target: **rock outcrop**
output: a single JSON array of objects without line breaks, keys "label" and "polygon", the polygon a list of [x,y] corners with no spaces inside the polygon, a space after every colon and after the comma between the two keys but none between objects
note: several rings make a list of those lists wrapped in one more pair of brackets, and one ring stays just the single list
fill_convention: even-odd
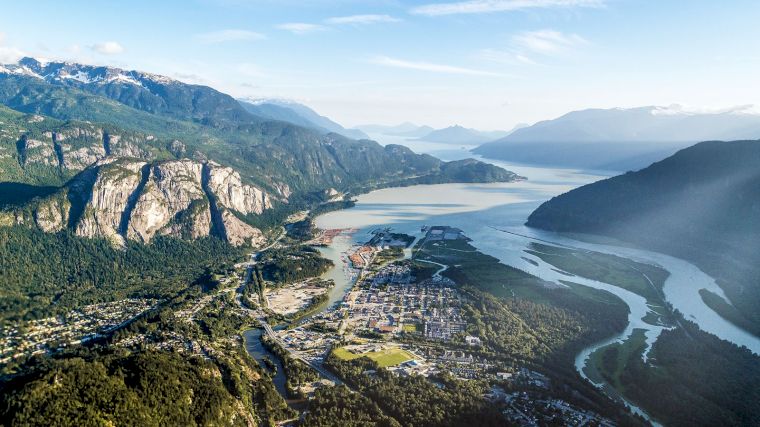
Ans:
[{"label": "rock outcrop", "polygon": [[46,232],[57,232],[66,228],[68,224],[71,205],[67,198],[67,190],[61,192],[35,201],[24,209],[0,211],[0,226],[8,226],[19,225],[34,226]]},{"label": "rock outcrop", "polygon": [[57,232],[63,230],[68,224],[71,205],[67,198],[59,195],[55,195],[40,202],[34,212],[34,222],[39,228],[46,232]]},{"label": "rock outcrop", "polygon": [[123,238],[120,234],[122,223],[130,218],[125,218],[125,212],[128,212],[130,200],[138,189],[142,176],[141,171],[146,162],[126,160],[119,160],[108,164],[100,166],[98,173],[82,215],[76,227],[76,234],[85,237],[103,237],[116,242],[122,242]]},{"label": "rock outcrop", "polygon": [[269,195],[262,190],[256,187],[242,183],[240,175],[238,172],[229,167],[224,167],[217,164],[210,164],[209,168],[208,189],[213,192],[220,207],[225,207],[239,212],[244,215],[253,214],[261,214],[263,211],[272,207],[272,203]]},{"label": "rock outcrop", "polygon": [[[268,193],[255,186],[243,183],[238,172],[228,167],[186,159],[149,163],[137,159],[107,156],[106,152],[119,147],[129,150],[132,143],[121,139],[116,135],[77,133],[73,135],[63,135],[63,142],[82,137],[99,137],[108,143],[90,159],[91,152],[78,158],[84,162],[95,162],[68,182],[63,188],[51,195],[18,209],[0,212],[0,225],[20,225],[35,226],[47,232],[54,232],[69,228],[82,237],[105,238],[117,245],[123,245],[127,239],[148,243],[158,234],[187,239],[196,239],[214,234],[234,245],[261,245],[265,240],[263,232],[245,221],[245,217],[261,214],[272,207],[272,199]],[[47,147],[51,149],[59,136],[50,133],[48,142],[28,139],[23,142],[34,149]],[[75,153],[62,143],[64,155]]]},{"label": "rock outcrop", "polygon": [[48,139],[44,135],[40,138],[29,138],[23,135],[18,145],[22,165],[30,165],[57,166],[58,162],[57,160],[52,136]]},{"label": "rock outcrop", "polygon": [[262,232],[258,229],[249,225],[237,218],[234,214],[227,210],[224,210],[221,215],[225,230],[226,237],[229,243],[235,246],[238,246],[246,244],[256,247],[262,245],[266,240]]},{"label": "rock outcrop", "polygon": [[137,199],[128,228],[127,237],[148,243],[157,233],[179,237],[196,238],[209,235],[211,223],[208,200],[202,187],[202,164],[189,160],[178,160],[156,164],[150,170],[150,175],[143,190]]},{"label": "rock outcrop", "polygon": [[52,127],[48,130],[24,131],[16,144],[17,154],[21,167],[43,167],[56,168],[70,175],[80,172],[92,165],[105,159],[122,157],[147,159],[151,154],[140,146],[153,137],[130,133],[125,135],[115,134],[110,134],[100,127],[85,123],[78,123]]}]

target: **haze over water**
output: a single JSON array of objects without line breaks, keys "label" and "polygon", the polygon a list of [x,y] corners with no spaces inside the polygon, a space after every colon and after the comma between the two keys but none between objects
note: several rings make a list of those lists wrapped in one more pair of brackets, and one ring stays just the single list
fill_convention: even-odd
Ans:
[{"label": "haze over water", "polygon": [[[523,226],[529,214],[543,202],[556,195],[609,176],[615,172],[594,171],[588,172],[573,170],[516,165],[480,158],[529,178],[525,181],[512,183],[423,185],[410,187],[385,189],[358,196],[356,207],[346,210],[328,213],[317,218],[316,223],[319,228],[356,228],[360,230],[352,237],[353,242],[365,242],[372,230],[380,226],[389,227],[396,231],[419,236],[422,225],[447,225],[461,228],[472,241],[475,247],[509,265],[522,269],[543,279],[556,282],[567,277],[556,272],[552,266],[524,252],[532,239],[498,231],[503,230],[567,245],[619,255],[643,262],[660,265],[671,273],[664,289],[667,299],[690,320],[695,321],[703,329],[760,354],[760,340],[723,319],[705,305],[699,296],[698,290],[704,288],[723,296],[722,292],[713,279],[688,262],[665,255],[644,250],[580,242],[565,236],[533,229]],[[635,327],[647,330],[647,341],[651,345],[663,328],[644,323],[641,318],[648,311],[644,298],[609,284],[573,277],[573,281],[589,286],[610,291],[625,301],[631,309],[628,329],[618,336],[611,338],[607,343],[627,337]],[[371,135],[384,144],[393,143],[406,145],[416,151],[430,153],[447,161],[474,156],[466,149],[455,145],[430,143],[380,135]],[[336,245],[328,255],[340,266],[339,249]],[[350,246],[350,240],[339,243],[342,249]],[[535,264],[524,259],[531,259]]]}]

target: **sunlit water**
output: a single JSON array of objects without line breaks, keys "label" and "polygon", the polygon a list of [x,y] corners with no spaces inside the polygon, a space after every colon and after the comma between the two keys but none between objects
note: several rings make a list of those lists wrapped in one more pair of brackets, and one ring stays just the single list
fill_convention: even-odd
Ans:
[{"label": "sunlit water", "polygon": [[[498,165],[528,178],[528,180],[514,183],[421,185],[412,187],[384,189],[358,196],[355,208],[324,214],[316,219],[316,225],[322,229],[343,228],[358,228],[358,232],[350,236],[344,236],[322,252],[336,263],[336,267],[330,274],[337,283],[330,300],[336,302],[351,284],[344,272],[340,253],[354,244],[369,240],[371,231],[381,226],[419,237],[422,225],[448,225],[462,229],[476,248],[508,265],[521,269],[547,281],[571,280],[576,283],[611,292],[621,298],[630,307],[629,322],[624,332],[586,348],[576,356],[576,367],[581,376],[589,355],[599,348],[628,338],[634,329],[644,329],[649,349],[664,328],[644,323],[643,318],[649,310],[643,297],[609,284],[577,277],[568,278],[540,259],[524,252],[533,239],[499,231],[503,230],[567,245],[618,255],[647,263],[660,265],[671,273],[664,286],[665,297],[676,308],[706,331],[760,354],[760,339],[726,321],[705,305],[697,291],[704,288],[723,296],[722,291],[711,278],[691,263],[669,256],[645,250],[583,242],[562,235],[524,227],[530,213],[546,200],[571,189],[610,176],[616,172],[589,171],[523,166],[481,158],[481,160]],[[475,157],[464,147],[408,140],[396,137],[373,136],[382,143],[401,143],[419,152],[427,152],[445,160]]]}]

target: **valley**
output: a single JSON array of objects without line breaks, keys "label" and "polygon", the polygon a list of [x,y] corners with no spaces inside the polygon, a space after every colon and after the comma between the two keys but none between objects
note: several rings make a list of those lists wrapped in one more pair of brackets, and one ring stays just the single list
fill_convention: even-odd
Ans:
[{"label": "valley", "polygon": [[[4,426],[220,426],[365,427],[544,426],[604,427],[760,425],[760,244],[760,115],[751,104],[725,108],[642,105],[685,93],[720,99],[727,93],[689,87],[703,67],[651,86],[661,91],[653,98],[635,77],[667,73],[667,66],[650,73],[628,71],[645,65],[631,48],[609,76],[599,74],[605,63],[588,63],[582,54],[606,51],[630,32],[619,24],[614,37],[591,40],[598,26],[578,26],[586,13],[606,15],[632,6],[603,1],[507,1],[495,0],[416,5],[403,11],[403,2],[371,3],[389,13],[329,14],[331,1],[268,14],[281,5],[244,2],[199,2],[167,12],[151,30],[165,35],[131,43],[79,38],[114,19],[93,20],[68,31],[80,13],[24,33],[30,39],[55,27],[68,29],[57,43],[14,48],[4,31],[49,10],[6,20],[0,40],[0,424]],[[407,36],[411,26],[424,21],[433,47]],[[504,35],[501,42],[466,48],[483,33]],[[207,28],[232,9],[238,13],[228,28]],[[520,10],[535,20],[495,20]],[[194,24],[195,8],[215,10]],[[447,40],[460,26],[479,30]],[[108,38],[133,38],[111,26]],[[155,14],[136,8],[147,26]],[[168,17],[181,15],[188,28],[180,28]],[[735,91],[752,99],[752,84]],[[119,18],[135,12],[121,8]]]}]

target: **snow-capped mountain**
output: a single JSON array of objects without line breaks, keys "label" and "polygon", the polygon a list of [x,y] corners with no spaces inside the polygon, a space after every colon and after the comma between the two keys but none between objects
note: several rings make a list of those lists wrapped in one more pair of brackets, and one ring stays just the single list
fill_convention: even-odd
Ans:
[{"label": "snow-capped mountain", "polygon": [[13,64],[0,65],[0,73],[7,73],[35,77],[50,82],[60,82],[73,81],[83,84],[98,84],[103,85],[111,83],[121,83],[147,87],[153,84],[181,83],[168,77],[134,70],[129,71],[107,66],[95,66],[69,62],[45,61],[29,57],[25,57]]},{"label": "snow-capped mountain", "polygon": [[[87,92],[106,97],[140,110],[184,120],[190,120],[209,125],[227,127],[253,123],[260,120],[243,109],[235,99],[210,87],[185,83],[163,76],[149,73],[106,66],[96,66],[70,62],[46,61],[26,57],[13,64],[0,65],[0,79],[32,79],[58,86],[73,87]],[[24,82],[20,81],[18,86],[24,86]]]}]

